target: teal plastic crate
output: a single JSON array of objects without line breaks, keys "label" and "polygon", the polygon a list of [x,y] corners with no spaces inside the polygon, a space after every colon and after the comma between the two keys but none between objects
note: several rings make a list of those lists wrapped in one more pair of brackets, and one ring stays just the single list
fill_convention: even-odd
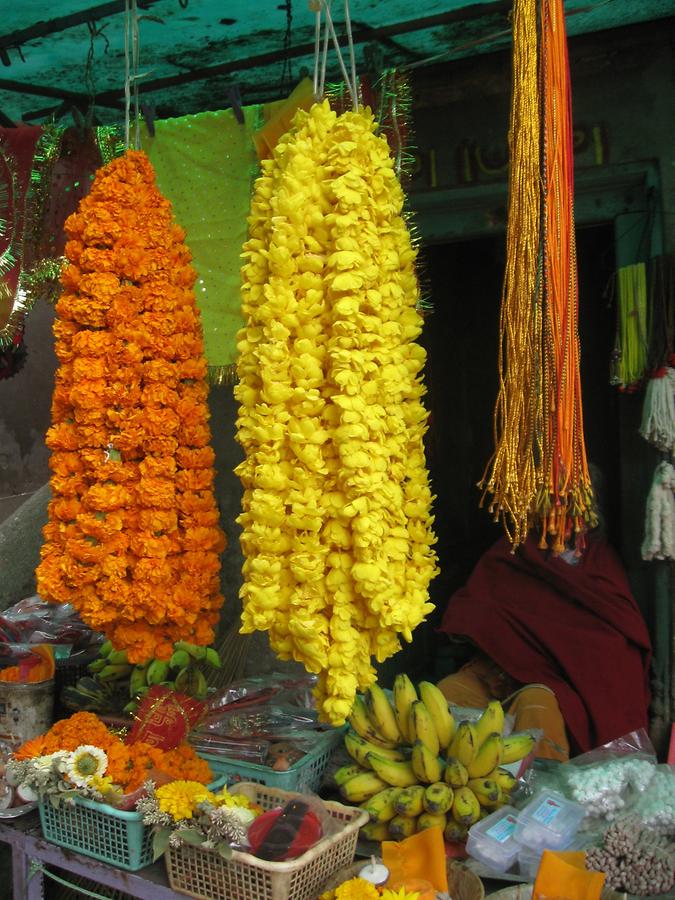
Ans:
[{"label": "teal plastic crate", "polygon": [[[55,808],[47,797],[41,800],[39,806],[40,819],[43,834],[46,839],[57,845],[129,871],[136,871],[152,863],[152,829],[143,824],[141,814],[135,811],[123,811],[108,805],[75,796],[73,803],[63,802]],[[216,791],[226,785],[226,778],[220,777],[208,786],[210,790]]]},{"label": "teal plastic crate", "polygon": [[144,826],[140,812],[119,810],[111,806],[76,797],[73,803],[63,802],[55,808],[47,797],[39,805],[40,820],[43,834],[46,839],[62,847],[130,871],[138,870],[152,863],[152,829]]},{"label": "teal plastic crate", "polygon": [[214,775],[225,776],[228,786],[240,782],[252,782],[284,790],[302,793],[317,792],[324,772],[335,747],[342,740],[345,728],[329,731],[317,737],[317,746],[285,771],[276,771],[267,766],[207,753],[199,752],[199,756],[208,762]]}]

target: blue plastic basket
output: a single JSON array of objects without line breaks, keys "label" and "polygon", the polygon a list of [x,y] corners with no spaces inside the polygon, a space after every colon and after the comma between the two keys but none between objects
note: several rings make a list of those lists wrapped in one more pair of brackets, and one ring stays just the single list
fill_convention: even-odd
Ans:
[{"label": "blue plastic basket", "polygon": [[[135,811],[123,811],[108,805],[77,797],[71,802],[62,801],[56,808],[47,797],[40,800],[39,809],[42,832],[46,839],[60,846],[130,871],[135,871],[153,863],[152,828],[143,824],[141,814]],[[220,777],[208,786],[210,790],[216,791],[226,785],[226,778]]]},{"label": "blue plastic basket", "polygon": [[225,776],[228,785],[243,782],[252,782],[283,790],[292,791],[300,793],[317,792],[334,748],[341,741],[345,729],[333,729],[317,737],[317,746],[285,771],[277,771],[267,766],[207,753],[199,752],[199,756],[208,762],[214,775]]},{"label": "blue plastic basket", "polygon": [[152,863],[152,830],[143,824],[141,814],[134,811],[122,811],[110,806],[81,798],[75,797],[73,802],[61,802],[58,807],[53,806],[48,797],[40,801],[39,808],[42,831],[46,839],[60,846],[130,871],[135,871]]}]

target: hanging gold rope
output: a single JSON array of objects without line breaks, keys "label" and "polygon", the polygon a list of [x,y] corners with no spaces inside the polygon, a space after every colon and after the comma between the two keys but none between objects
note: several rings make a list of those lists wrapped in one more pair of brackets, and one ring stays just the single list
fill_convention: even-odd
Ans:
[{"label": "hanging gold rope", "polygon": [[540,129],[536,0],[515,0],[513,11],[513,81],[509,133],[510,155],[506,267],[502,292],[498,365],[499,389],[494,416],[495,452],[481,483],[484,492],[494,495],[489,507],[496,520],[501,518],[510,541],[515,545],[521,543],[527,533],[530,513],[536,492],[536,462],[540,455],[541,411],[541,292],[538,278],[540,226]]},{"label": "hanging gold rope", "polygon": [[524,540],[532,524],[541,527],[541,546],[546,548],[550,536],[555,553],[563,551],[566,539],[574,532],[580,545],[585,529],[594,524],[591,489],[584,445],[578,327],[578,289],[573,203],[574,189],[571,96],[563,0],[540,0],[541,41],[538,47],[537,0],[515,0],[513,14],[513,83],[510,123],[509,209],[506,262],[500,318],[499,387],[494,419],[495,452],[481,484],[485,494],[493,493],[490,510],[501,521],[514,548]]}]

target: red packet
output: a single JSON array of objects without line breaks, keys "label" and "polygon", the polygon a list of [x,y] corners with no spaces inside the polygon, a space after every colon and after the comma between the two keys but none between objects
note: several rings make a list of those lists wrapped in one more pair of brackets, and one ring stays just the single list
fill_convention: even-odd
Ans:
[{"label": "red packet", "polygon": [[207,704],[162,686],[153,686],[144,697],[135,714],[135,723],[125,741],[128,745],[141,741],[164,750],[172,750],[184,741],[191,730],[204,715]]}]

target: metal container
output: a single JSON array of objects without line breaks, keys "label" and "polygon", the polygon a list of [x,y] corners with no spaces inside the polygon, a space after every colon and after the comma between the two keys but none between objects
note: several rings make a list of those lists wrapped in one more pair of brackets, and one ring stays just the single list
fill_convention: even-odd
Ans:
[{"label": "metal container", "polygon": [[0,741],[6,741],[17,746],[46,732],[52,723],[54,700],[54,678],[43,681],[31,683],[0,682]]}]

